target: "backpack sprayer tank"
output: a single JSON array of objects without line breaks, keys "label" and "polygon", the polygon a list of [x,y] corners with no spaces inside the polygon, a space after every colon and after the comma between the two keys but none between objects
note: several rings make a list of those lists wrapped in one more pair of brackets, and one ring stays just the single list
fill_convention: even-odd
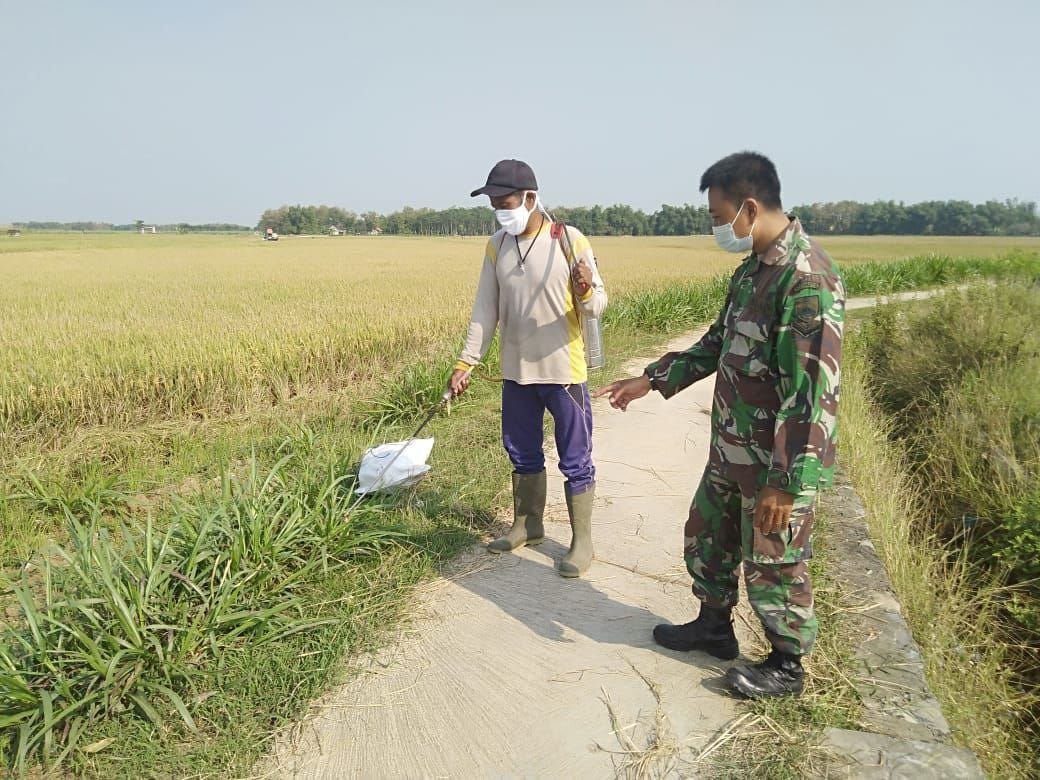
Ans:
[{"label": "backpack sprayer tank", "polygon": [[[584,344],[586,364],[589,370],[601,369],[605,364],[605,355],[601,319],[587,314],[581,308],[577,307]],[[553,221],[559,226],[559,237],[570,267],[573,268],[577,261],[565,223]]]}]

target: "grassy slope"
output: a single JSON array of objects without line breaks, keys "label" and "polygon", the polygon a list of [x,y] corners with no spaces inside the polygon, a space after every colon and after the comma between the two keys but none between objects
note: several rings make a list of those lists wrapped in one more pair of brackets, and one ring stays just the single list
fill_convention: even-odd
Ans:
[{"label": "grassy slope", "polygon": [[1011,716],[1026,703],[1006,665],[1008,650],[995,641],[993,630],[1004,595],[997,583],[987,582],[966,560],[923,529],[927,528],[904,455],[888,439],[889,424],[872,402],[863,355],[853,348],[847,354],[842,402],[843,462],[867,508],[872,537],[888,571],[916,641],[923,651],[929,685],[938,697],[958,743],[975,750],[988,774],[994,777],[1030,777],[1035,770],[1035,756],[1026,736],[1016,729]]}]

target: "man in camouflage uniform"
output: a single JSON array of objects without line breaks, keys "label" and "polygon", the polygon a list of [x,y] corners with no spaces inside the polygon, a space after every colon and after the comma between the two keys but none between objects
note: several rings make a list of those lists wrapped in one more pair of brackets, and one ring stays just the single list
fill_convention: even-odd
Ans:
[{"label": "man in camouflage uniform", "polygon": [[685,560],[702,607],[697,619],[682,626],[655,626],[654,640],[674,650],[702,650],[722,659],[735,659],[739,652],[730,614],[738,599],[738,569],[742,562],[749,598],[773,649],[764,663],[731,668],[726,677],[733,688],[752,698],[801,693],[803,680],[801,657],[811,650],[817,631],[808,565],[816,494],[833,480],[845,294],[841,276],[832,260],[781,207],[779,182],[774,165],[762,155],[741,152],[719,161],[703,174],[699,190],[707,190],[716,240],[724,249],[748,253],[733,275],[723,309],[700,341],[685,351],[668,353],[647,367],[643,376],[613,383],[595,395],[609,394],[612,406],[622,409],[654,388],[667,398],[715,372],[710,455],[685,526]]}]

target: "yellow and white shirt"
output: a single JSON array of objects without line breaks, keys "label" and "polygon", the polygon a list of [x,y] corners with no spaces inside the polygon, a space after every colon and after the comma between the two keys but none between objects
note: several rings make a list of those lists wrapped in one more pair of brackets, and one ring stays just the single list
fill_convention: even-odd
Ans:
[{"label": "yellow and white shirt", "polygon": [[551,236],[551,222],[547,218],[540,230],[514,237],[499,229],[488,241],[466,340],[457,367],[468,368],[480,362],[490,346],[497,326],[500,330],[501,369],[503,378],[522,384],[576,384],[588,381],[580,311],[594,317],[601,317],[607,305],[607,296],[589,240],[574,227],[566,228],[576,260],[583,259],[592,270],[594,283],[579,301],[574,294],[571,282],[571,265],[559,241]]}]

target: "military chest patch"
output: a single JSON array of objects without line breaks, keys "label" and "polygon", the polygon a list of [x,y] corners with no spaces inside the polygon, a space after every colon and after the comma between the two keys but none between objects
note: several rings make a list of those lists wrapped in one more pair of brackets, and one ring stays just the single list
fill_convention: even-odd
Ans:
[{"label": "military chest patch", "polygon": [[812,335],[822,328],[822,320],[820,300],[820,295],[807,295],[796,299],[794,306],[794,314],[791,324],[792,328],[803,336],[807,337]]},{"label": "military chest patch", "polygon": [[799,280],[791,290],[792,296],[807,290],[819,291],[821,285],[820,281],[811,277],[807,277]]}]

